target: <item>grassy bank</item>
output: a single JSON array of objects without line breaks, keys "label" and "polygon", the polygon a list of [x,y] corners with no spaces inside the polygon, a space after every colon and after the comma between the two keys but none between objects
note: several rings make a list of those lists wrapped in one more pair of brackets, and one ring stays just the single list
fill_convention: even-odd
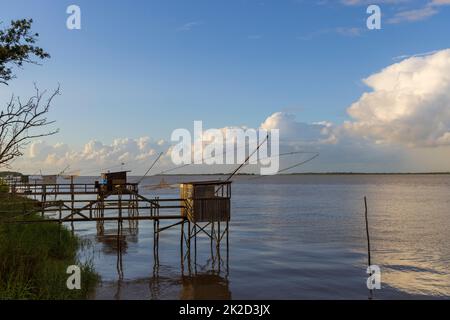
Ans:
[{"label": "grassy bank", "polygon": [[[94,289],[99,279],[90,264],[79,264],[76,254],[80,245],[80,240],[64,227],[54,223],[20,224],[7,224],[2,222],[13,217],[18,220],[25,219],[17,216],[36,205],[34,201],[8,195],[0,192],[0,299],[86,299]],[[78,265],[81,269],[81,290],[69,290],[66,286],[67,279],[70,275],[65,273],[69,265]],[[35,219],[43,219],[38,215],[26,216],[26,220]]]}]

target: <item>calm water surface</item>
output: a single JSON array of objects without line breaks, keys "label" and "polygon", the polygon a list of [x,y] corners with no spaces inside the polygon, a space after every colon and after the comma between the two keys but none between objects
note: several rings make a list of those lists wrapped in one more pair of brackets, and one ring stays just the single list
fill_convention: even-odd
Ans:
[{"label": "calm water surface", "polygon": [[[375,299],[428,298],[450,298],[450,175],[304,175],[266,177],[258,179],[242,176],[235,179],[232,188],[232,216],[230,226],[229,258],[223,245],[221,259],[211,260],[209,241],[203,237],[198,239],[197,263],[189,269],[185,262],[182,266],[180,255],[180,228],[176,227],[161,234],[159,253],[159,266],[155,265],[153,258],[153,222],[139,222],[139,235],[126,237],[126,247],[122,257],[123,280],[119,280],[117,269],[117,252],[114,248],[114,241],[97,241],[95,223],[76,224],[76,232],[93,245],[79,254],[91,259],[103,279],[93,298],[98,299],[351,299],[368,299],[366,283],[367,251],[365,231],[363,196],[368,196],[370,228],[372,247],[372,263],[380,266],[382,274],[382,289],[375,292]],[[173,197],[178,195],[178,189],[149,191],[145,186],[160,183],[160,177],[148,177],[141,183],[140,193],[148,196]],[[174,177],[164,178],[169,183],[190,180],[211,179],[215,177]],[[107,232],[117,230],[114,224],[106,225]]]}]

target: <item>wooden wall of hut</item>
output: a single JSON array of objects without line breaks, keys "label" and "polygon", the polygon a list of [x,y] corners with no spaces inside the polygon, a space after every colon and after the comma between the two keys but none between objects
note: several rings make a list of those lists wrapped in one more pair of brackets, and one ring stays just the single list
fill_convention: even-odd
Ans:
[{"label": "wooden wall of hut", "polygon": [[229,183],[219,182],[193,182],[191,183],[184,183],[180,185],[180,195],[184,202],[185,208],[180,209],[182,216],[186,217],[192,222],[205,222],[230,221],[230,200]]}]

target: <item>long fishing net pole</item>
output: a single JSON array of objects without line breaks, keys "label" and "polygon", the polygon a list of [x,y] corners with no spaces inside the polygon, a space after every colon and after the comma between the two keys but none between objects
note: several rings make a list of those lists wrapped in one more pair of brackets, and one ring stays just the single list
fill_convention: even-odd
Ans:
[{"label": "long fishing net pole", "polygon": [[278,171],[278,174],[289,170],[297,167],[309,162],[313,160],[319,156],[319,153],[316,153],[314,156],[306,160],[299,163],[295,164],[291,166]]},{"label": "long fishing net pole", "polygon": [[139,185],[142,181],[147,175],[150,171],[155,165],[161,157],[163,154],[163,152],[161,152],[156,159],[145,173],[138,182]]},{"label": "long fishing net pole", "polygon": [[[185,164],[171,168],[162,171],[158,174],[164,174],[168,172],[171,172],[176,170],[181,169],[188,166],[193,165],[193,163],[188,163],[186,164]],[[220,153],[213,156],[207,157],[208,158],[202,157],[202,161],[209,160],[214,158],[218,156],[222,156],[226,154],[226,150],[225,152]],[[246,148],[246,145],[243,146],[238,148],[238,150],[242,148]],[[256,152],[260,147],[260,146],[254,151]],[[254,153],[253,151],[253,153],[252,156]],[[248,161],[247,159],[246,161]],[[267,140],[267,137],[266,138]],[[264,144],[264,141],[263,142]]]},{"label": "long fishing net pole", "polygon": [[[320,155],[319,153],[309,152],[289,152],[291,153],[286,153],[278,155],[279,156],[289,155],[302,153],[307,154],[315,153],[314,154],[314,155],[306,160],[300,162],[288,167],[278,170],[277,174],[279,174],[294,168],[298,167],[311,161],[318,157]],[[251,180],[260,179],[271,175],[261,175],[259,176],[250,178],[247,180]],[[272,157],[269,157],[261,159],[261,160],[271,158],[275,157],[274,156],[270,156]]]},{"label": "long fishing net pole", "polygon": [[[319,156],[319,153],[315,152],[301,151],[292,151],[294,152],[290,152],[280,153],[280,154],[262,158],[260,158],[260,160],[264,160],[272,158],[278,156],[278,157],[282,157],[291,155],[304,154],[314,154],[313,156],[306,160],[298,163],[292,166],[279,170],[278,173],[284,172],[294,168],[302,165],[311,161]],[[191,165],[193,164],[183,164],[185,165],[178,166],[164,170],[157,174],[165,174],[165,173],[174,171]],[[250,178],[250,180],[262,178],[266,176],[260,176],[256,177]],[[150,185],[145,186],[150,187],[159,186],[158,184],[154,184]],[[207,158],[203,158],[203,160],[207,159],[211,159],[215,157],[216,156],[214,156]],[[245,163],[246,166],[249,163]]]},{"label": "long fishing net pole", "polygon": [[267,134],[265,138],[257,147],[252,153],[248,155],[248,156],[242,164],[231,173],[229,177],[225,180],[226,182],[230,180],[247,162],[260,148],[267,140],[268,142],[269,134]]}]

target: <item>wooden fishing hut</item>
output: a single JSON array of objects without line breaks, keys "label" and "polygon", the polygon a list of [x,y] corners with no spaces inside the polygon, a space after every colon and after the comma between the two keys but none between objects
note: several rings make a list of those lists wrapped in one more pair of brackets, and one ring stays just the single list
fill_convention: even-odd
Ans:
[{"label": "wooden fishing hut", "polygon": [[120,171],[118,172],[112,172],[102,173],[101,176],[101,180],[99,183],[99,187],[101,191],[106,192],[110,192],[114,190],[114,188],[121,187],[125,188],[127,184],[127,173],[131,171]]},{"label": "wooden fishing hut", "polygon": [[[231,181],[211,180],[213,181],[203,181],[185,182],[180,184],[180,198],[182,199],[181,212],[181,216],[187,221],[188,227],[188,252],[190,252],[190,239],[194,237],[194,252],[196,257],[197,247],[197,234],[202,233],[207,235],[211,241],[211,247],[214,242],[219,253],[221,240],[226,236],[227,250],[228,253],[228,234],[230,217],[231,187]],[[225,222],[225,228],[221,229],[221,222]],[[182,236],[184,232],[182,224]]]},{"label": "wooden fishing hut", "polygon": [[180,184],[180,195],[181,199],[184,199],[184,205],[181,209],[181,215],[193,223],[202,222],[217,222],[219,221],[226,222],[230,220],[231,181],[224,181],[217,180],[213,181],[203,181],[187,182]]}]

